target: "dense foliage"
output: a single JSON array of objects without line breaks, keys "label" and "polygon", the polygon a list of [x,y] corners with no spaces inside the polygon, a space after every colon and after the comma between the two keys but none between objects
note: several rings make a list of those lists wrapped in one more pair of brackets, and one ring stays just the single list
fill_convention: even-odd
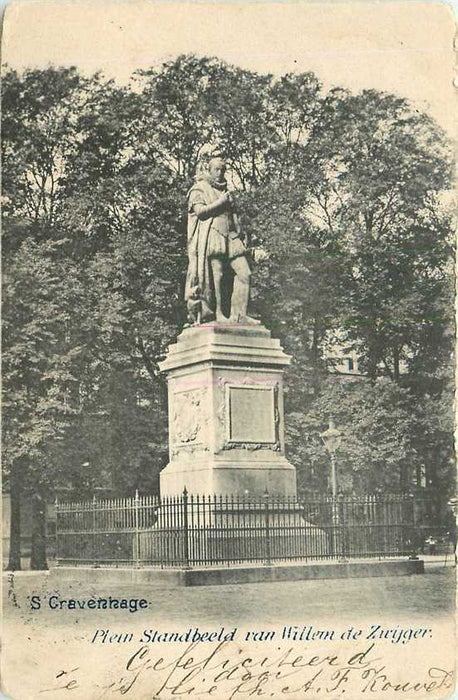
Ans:
[{"label": "dense foliage", "polygon": [[[11,566],[18,568],[19,501],[21,493],[35,497],[37,508],[59,488],[69,488],[82,497],[98,487],[123,492],[155,490],[167,453],[166,391],[157,364],[184,323],[183,287],[186,268],[185,198],[201,148],[210,141],[226,151],[234,188],[251,245],[263,245],[269,257],[256,268],[252,296],[253,308],[295,359],[287,377],[286,416],[289,456],[296,466],[302,491],[326,489],[329,460],[319,436],[332,415],[344,431],[338,470],[342,490],[399,491],[427,485],[436,496],[438,510],[453,487],[451,352],[453,347],[451,222],[442,198],[451,180],[450,152],[439,126],[400,97],[368,90],[356,95],[338,88],[325,93],[312,73],[275,77],[246,71],[220,61],[190,55],[134,75],[130,86],[122,88],[98,75],[83,78],[74,67],[18,72],[7,68],[2,81],[3,117],[4,422],[4,479],[12,494],[13,520]],[[364,379],[350,382],[328,377],[326,360],[335,345],[357,352]]]}]

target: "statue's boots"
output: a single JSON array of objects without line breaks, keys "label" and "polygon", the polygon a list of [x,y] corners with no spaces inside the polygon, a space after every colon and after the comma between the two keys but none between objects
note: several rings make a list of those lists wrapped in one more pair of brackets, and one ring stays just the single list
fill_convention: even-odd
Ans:
[{"label": "statue's boots", "polygon": [[241,280],[236,274],[234,281],[231,303],[231,314],[229,320],[230,322],[253,325],[261,324],[259,320],[247,316],[247,310],[249,298],[249,292],[250,288],[249,281]]}]

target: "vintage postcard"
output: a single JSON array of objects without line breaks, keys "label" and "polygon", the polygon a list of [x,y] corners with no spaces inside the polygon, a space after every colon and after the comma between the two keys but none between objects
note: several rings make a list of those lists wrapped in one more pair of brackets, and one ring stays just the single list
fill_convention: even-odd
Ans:
[{"label": "vintage postcard", "polygon": [[3,280],[2,413],[3,595],[1,693],[12,700],[108,700],[125,696],[134,700],[278,698],[339,700],[454,697],[456,633],[455,606],[457,496],[454,441],[456,165],[457,122],[455,20],[448,4],[412,2],[37,2],[11,3],[4,17],[2,44],[2,276]]}]

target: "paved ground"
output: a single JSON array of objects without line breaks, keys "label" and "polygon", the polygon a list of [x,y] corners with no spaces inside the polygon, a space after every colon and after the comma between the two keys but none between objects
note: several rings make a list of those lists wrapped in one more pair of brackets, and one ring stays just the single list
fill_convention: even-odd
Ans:
[{"label": "paved ground", "polygon": [[[439,673],[449,695],[454,661],[454,632],[453,609],[456,570],[451,561],[444,567],[444,558],[428,558],[425,574],[393,577],[285,582],[184,588],[156,587],[149,585],[80,584],[75,570],[75,580],[57,583],[41,572],[4,573],[2,577],[5,603],[2,653],[4,689],[13,700],[65,699],[70,695],[73,700],[115,700],[136,682],[126,700],[173,700],[180,696],[161,689],[170,669],[175,667],[188,645],[179,643],[148,643],[144,651],[140,648],[145,630],[183,634],[194,627],[201,631],[234,630],[235,639],[224,650],[230,665],[239,668],[242,660],[269,659],[268,698],[343,700],[367,700],[365,667],[353,673],[344,689],[328,693],[327,688],[333,688],[355,654],[370,653],[374,665],[370,672],[375,675],[378,663],[391,683],[419,683],[422,689],[431,683],[430,671]],[[134,613],[123,610],[49,610],[48,601],[51,594],[82,600],[110,596],[118,598],[146,598],[149,602],[147,609]],[[199,700],[209,697],[209,683],[218,689],[211,695],[219,700],[239,700],[242,692],[235,689],[240,679],[219,674],[220,667],[208,677],[207,669],[191,680],[197,689],[189,697]],[[297,669],[297,691],[286,696],[278,691],[286,682],[276,678],[292,671],[283,667],[283,655],[291,653],[323,660],[319,669],[305,666]],[[283,639],[283,626],[293,626],[333,633],[334,637],[298,643]],[[421,637],[395,643],[390,639],[369,640],[374,628],[406,635],[421,633]],[[243,689],[245,696],[257,696],[258,671],[253,671]],[[199,659],[206,658],[217,642],[211,647],[204,643],[191,653]],[[350,629],[361,629],[362,641],[341,637]],[[326,694],[312,684],[320,668]],[[266,632],[276,635],[268,641],[253,639],[248,635]],[[31,610],[31,602],[34,595],[41,596],[43,604],[40,610]],[[100,640],[101,629],[116,641],[106,644]],[[391,694],[378,695],[379,685],[369,695],[373,698],[392,698]],[[335,655],[340,666],[326,665],[329,655]],[[188,673],[184,665],[173,674],[181,679]],[[153,673],[152,661],[160,663],[164,672]],[[136,657],[138,650],[147,656],[144,662]],[[427,697],[416,693],[405,698]],[[129,644],[118,642],[127,636]],[[137,659],[131,669],[130,658]]]},{"label": "paved ground", "polygon": [[[450,561],[444,568],[444,560],[430,557],[426,563],[425,574],[412,576],[268,583],[162,589],[145,584],[125,585],[79,584],[76,573],[74,582],[62,582],[56,590],[62,598],[85,598],[105,596],[120,597],[143,597],[150,601],[149,609],[135,613],[136,622],[142,617],[150,619],[153,611],[155,622],[179,622],[185,619],[191,624],[213,624],[223,619],[233,624],[268,619],[272,624],[285,622],[285,617],[352,618],[356,614],[361,617],[380,615],[399,618],[447,616],[454,608],[456,570]],[[30,596],[35,595],[45,596],[51,594],[49,578],[43,573],[25,572],[14,575],[13,587],[8,582],[8,574],[3,575],[4,595],[7,599],[5,609],[7,616],[40,619],[41,623],[49,619],[55,624],[67,624],[77,617],[70,611],[63,615],[57,615],[45,606],[38,612],[30,611]],[[106,614],[102,611],[90,611],[91,624],[100,617],[100,623]],[[79,622],[84,622],[86,614],[78,611]],[[18,606],[11,605],[13,592]],[[117,615],[123,615],[124,611],[117,611]]]}]

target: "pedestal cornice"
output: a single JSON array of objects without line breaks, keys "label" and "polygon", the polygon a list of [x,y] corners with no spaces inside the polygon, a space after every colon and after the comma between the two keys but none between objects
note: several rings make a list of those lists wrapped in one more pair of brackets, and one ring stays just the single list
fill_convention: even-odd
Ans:
[{"label": "pedestal cornice", "polygon": [[217,363],[221,362],[238,365],[285,367],[291,363],[291,357],[284,352],[278,339],[271,338],[271,332],[261,325],[257,326],[214,322],[207,324],[187,328],[178,337],[176,343],[169,346],[168,356],[159,365],[161,371],[168,371],[204,362]]}]

